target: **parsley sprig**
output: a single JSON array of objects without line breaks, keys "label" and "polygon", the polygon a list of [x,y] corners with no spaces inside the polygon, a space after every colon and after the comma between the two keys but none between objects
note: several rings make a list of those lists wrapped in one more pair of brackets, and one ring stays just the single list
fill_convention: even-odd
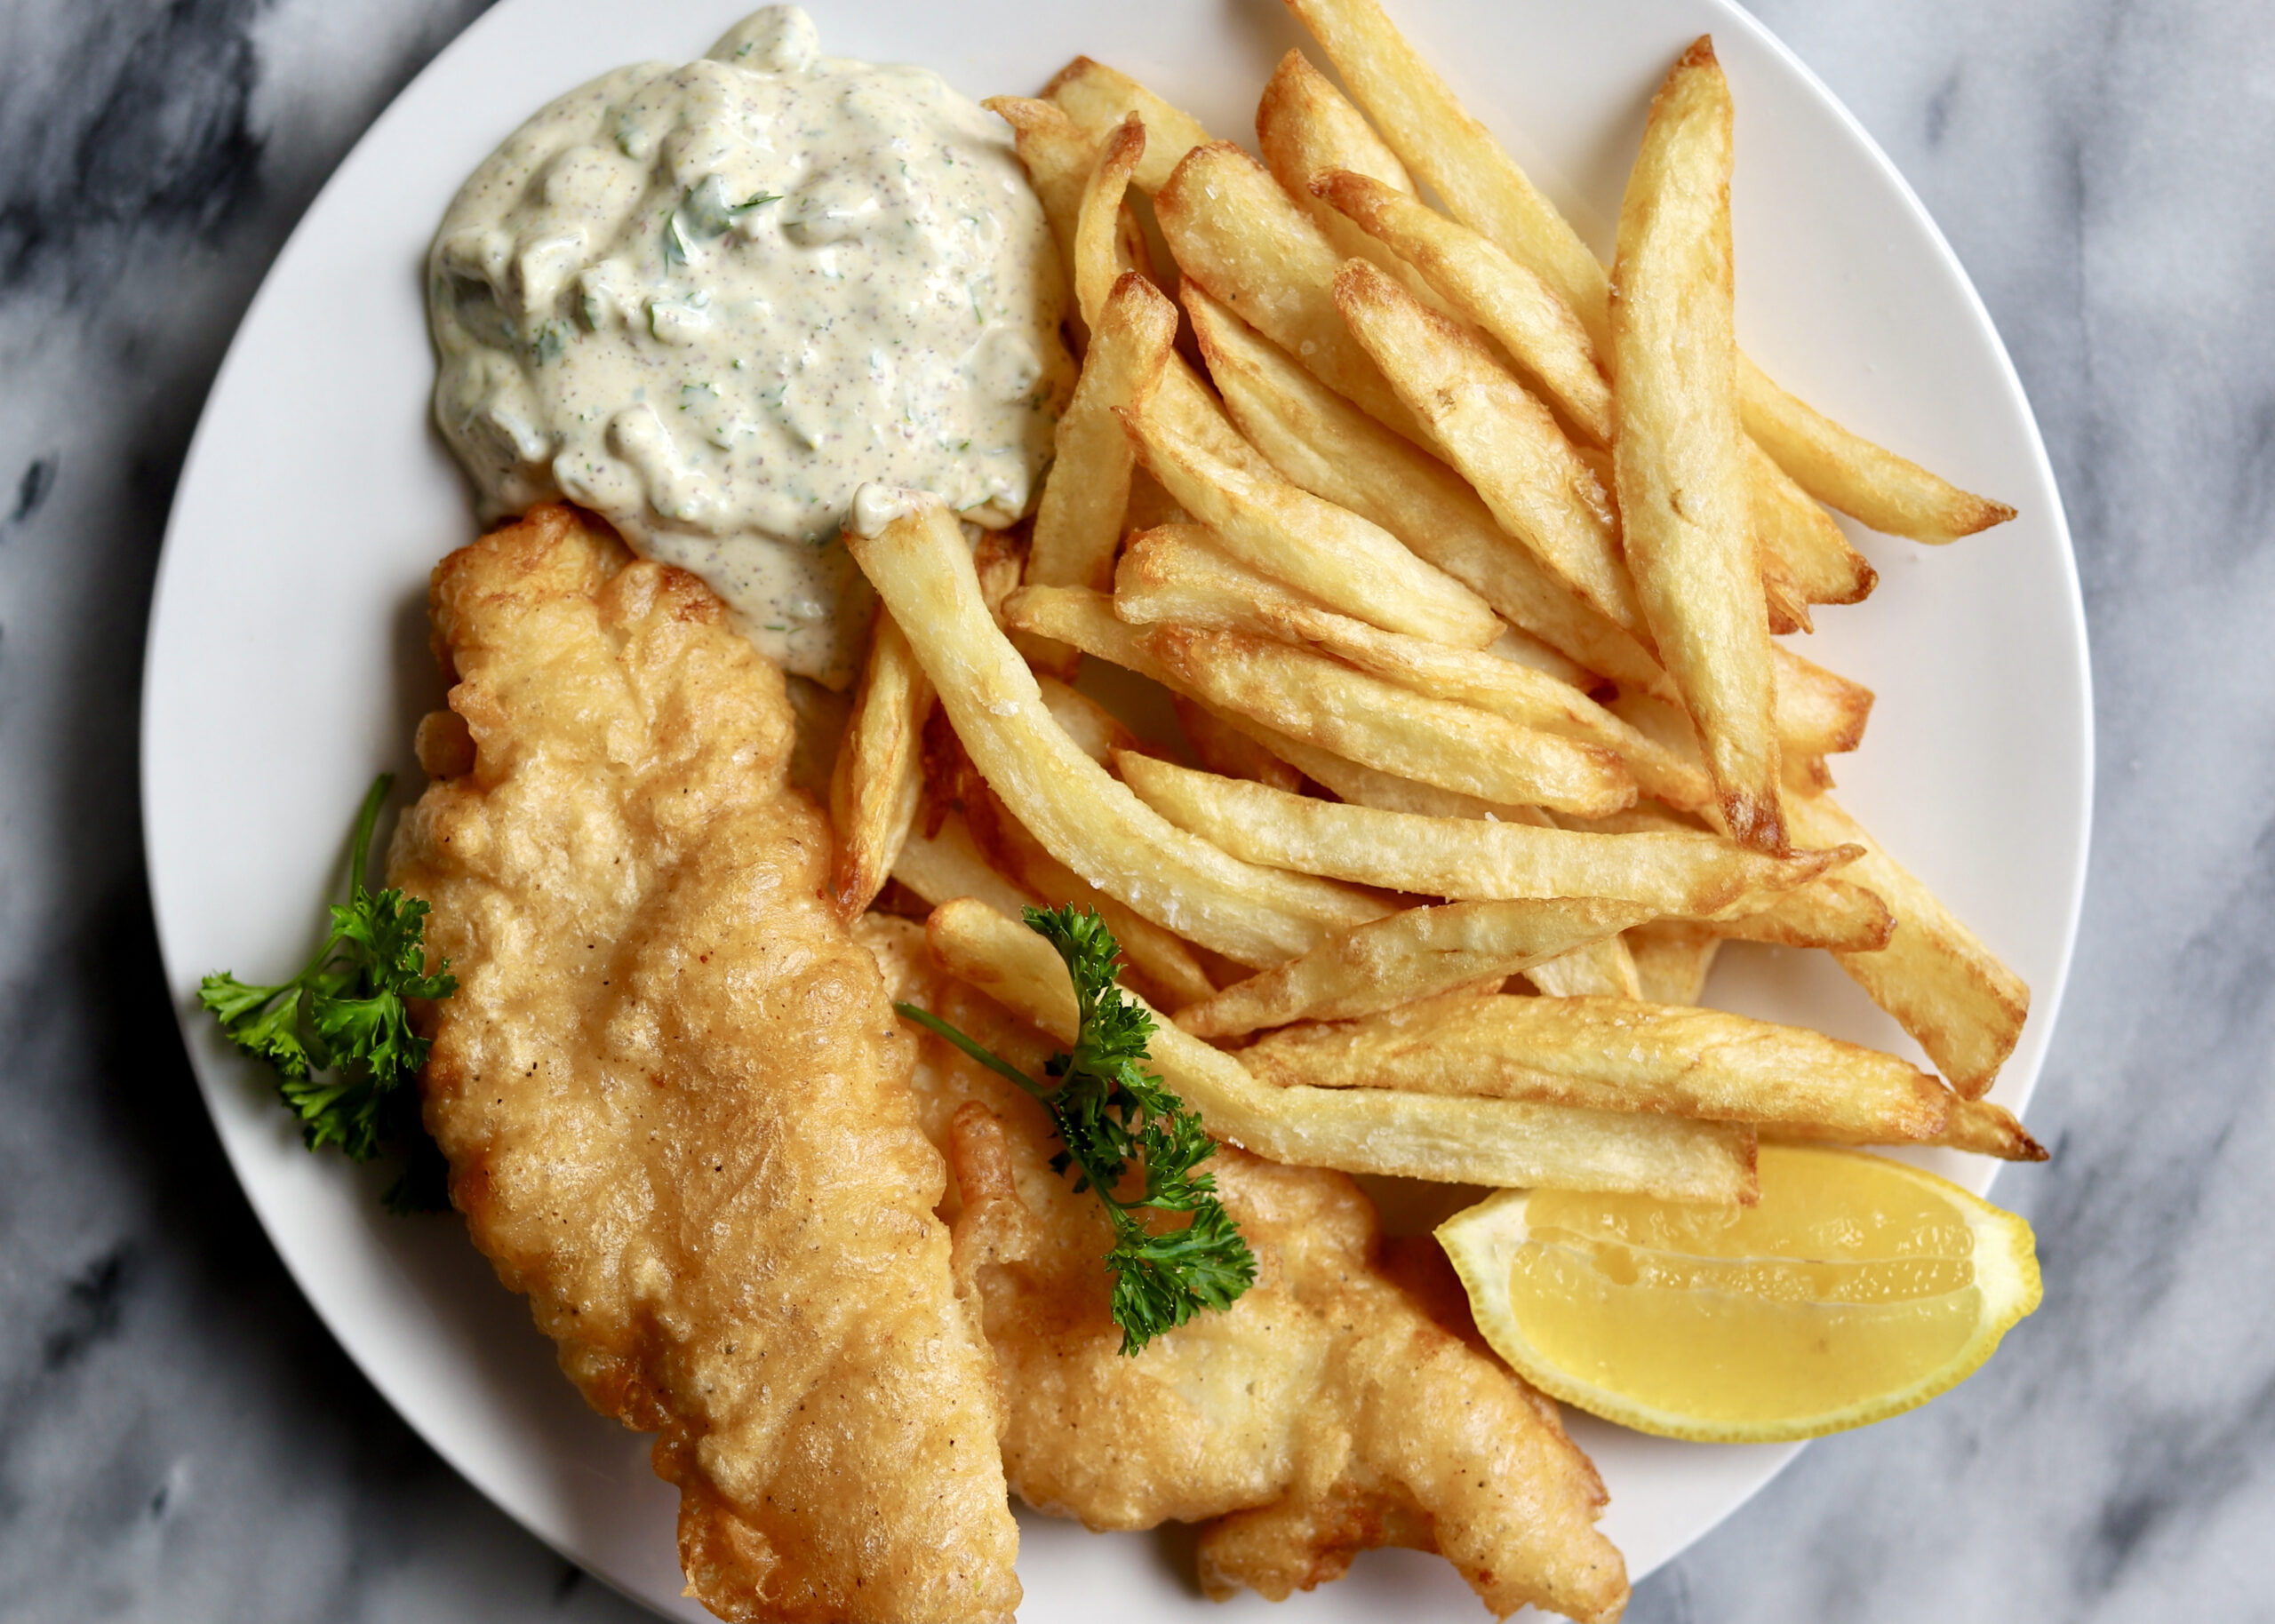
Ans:
[{"label": "parsley sprig", "polygon": [[[1124,999],[1116,982],[1119,945],[1097,912],[1069,906],[1053,911],[1026,908],[1026,923],[1050,941],[1068,966],[1080,1013],[1074,1049],[1055,1055],[1044,1069],[1052,1084],[1039,1082],[929,1012],[906,1002],[895,1007],[1036,1098],[1049,1111],[1064,1149],[1051,1159],[1055,1171],[1074,1170],[1074,1190],[1096,1192],[1113,1224],[1116,1241],[1104,1261],[1114,1278],[1110,1313],[1122,1332],[1122,1354],[1132,1354],[1202,1310],[1225,1310],[1255,1281],[1257,1260],[1218,1198],[1212,1173],[1196,1170],[1214,1151],[1200,1117],[1143,1067],[1155,1024],[1148,1011]],[[1137,1214],[1145,1208],[1193,1214],[1182,1228],[1154,1232]],[[1116,1194],[1133,1164],[1142,1170],[1142,1191],[1125,1199]]]},{"label": "parsley sprig", "polygon": [[347,903],[329,907],[331,928],[323,945],[299,975],[283,984],[251,986],[225,970],[204,977],[198,1000],[220,1020],[228,1039],[275,1069],[282,1100],[297,1115],[308,1149],[337,1144],[353,1161],[370,1161],[389,1140],[402,1142],[411,1165],[387,1198],[398,1209],[437,1205],[436,1151],[417,1131],[414,1092],[403,1088],[425,1062],[429,1044],[411,1029],[408,1000],[448,998],[458,987],[445,959],[432,975],[425,972],[423,931],[428,904],[391,888],[373,893],[364,884],[367,852],[393,776],[382,773],[365,796],[353,838]]}]

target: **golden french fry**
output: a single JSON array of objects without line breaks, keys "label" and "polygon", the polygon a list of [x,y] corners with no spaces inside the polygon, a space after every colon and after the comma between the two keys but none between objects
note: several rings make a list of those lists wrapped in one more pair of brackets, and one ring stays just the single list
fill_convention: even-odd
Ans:
[{"label": "golden french fry", "polygon": [[1702,37],[1679,60],[1656,95],[1621,210],[1612,314],[1619,422],[1615,459],[1626,554],[1650,630],[1698,732],[1730,833],[1743,842],[1770,852],[1784,847],[1772,651],[1747,490],[1736,397],[1728,203],[1732,117],[1728,89],[1708,41]]},{"label": "golden french fry", "polygon": [[[1249,1074],[1240,1061],[1163,1022],[1149,1041],[1148,1063],[1218,1138],[1281,1163],[1493,1186],[1637,1190],[1674,1199],[1728,1204],[1753,1199],[1752,1130],[1735,1125],[1497,1101],[1410,1095],[1385,1090],[1325,1090],[1267,1087]],[[1077,1009],[1066,967],[1043,938],[980,904],[954,902],[935,910],[927,924],[927,941],[937,962],[1065,1044],[1075,1038]]]},{"label": "golden french fry", "polygon": [[1612,394],[1585,328],[1550,285],[1482,235],[1439,214],[1418,199],[1365,175],[1339,168],[1313,175],[1309,187],[1315,195],[1421,275],[1453,311],[1495,338],[1572,425],[1599,446],[1609,446],[1614,433]]},{"label": "golden french fry", "polygon": [[1151,280],[1151,268],[1143,234],[1124,201],[1131,173],[1142,158],[1146,139],[1145,127],[1133,120],[1106,131],[1079,202],[1070,269],[1077,304],[1088,326],[1097,328],[1120,277],[1133,271]]},{"label": "golden french fry", "polygon": [[1499,625],[1489,607],[1466,587],[1409,552],[1388,531],[1281,478],[1268,465],[1259,469],[1220,459],[1161,405],[1162,391],[1143,400],[1122,418],[1140,449],[1147,468],[1182,506],[1213,530],[1225,549],[1262,572],[1288,582],[1345,612],[1393,630],[1467,648],[1483,648],[1498,634]]},{"label": "golden french fry", "polygon": [[1302,774],[1205,706],[1182,694],[1175,694],[1171,700],[1178,722],[1200,764],[1209,772],[1265,784],[1293,793],[1301,788]]},{"label": "golden french fry", "polygon": [[1384,527],[1417,554],[1477,592],[1498,614],[1588,670],[1632,688],[1672,689],[1653,657],[1625,632],[1599,613],[1497,522],[1487,506],[1458,474],[1326,388],[1219,302],[1189,285],[1181,293],[1212,377],[1240,429],[1287,479]]},{"label": "golden french fry", "polygon": [[1784,894],[1762,910],[1717,921],[1711,928],[1720,937],[1852,953],[1871,953],[1885,948],[1893,938],[1896,922],[1893,912],[1879,895],[1849,879],[1826,877]]},{"label": "golden french fry", "polygon": [[1135,115],[1147,131],[1145,159],[1131,177],[1139,189],[1149,194],[1158,190],[1186,152],[1210,139],[1200,123],[1126,75],[1086,57],[1077,57],[1046,85],[1043,97],[1064,111],[1076,126],[1094,140],[1103,140],[1107,131]]},{"label": "golden french fry", "polygon": [[1768,631],[1775,635],[1814,632],[1808,602],[1781,559],[1775,557],[1757,537],[1756,553],[1761,565],[1761,588]]},{"label": "golden french fry", "polygon": [[1503,364],[1481,338],[1423,306],[1392,279],[1363,261],[1346,264],[1334,280],[1335,302],[1354,337],[1453,465],[1477,490],[1502,528],[1524,543],[1547,568],[1600,614],[1632,633],[1644,625],[1621,552],[1619,521],[1598,477],[1565,436],[1548,410]]},{"label": "golden french fry", "polygon": [[1018,920],[1026,907],[1040,904],[1040,897],[996,869],[989,861],[962,816],[951,812],[931,835],[913,827],[899,850],[891,877],[926,903],[936,905],[957,898],[972,898],[1007,919]]},{"label": "golden french fry", "polygon": [[914,819],[921,788],[920,743],[932,697],[929,683],[890,614],[880,610],[851,716],[841,742],[829,792],[831,821],[838,840],[833,864],[832,897],[842,917],[850,920],[866,910],[890,874]]},{"label": "golden french fry", "polygon": [[1341,259],[1309,216],[1251,155],[1226,142],[1194,147],[1154,198],[1157,221],[1181,272],[1288,352],[1322,382],[1401,434],[1423,442],[1425,434],[1337,315],[1333,284]]},{"label": "golden french fry", "polygon": [[1661,919],[1636,926],[1624,934],[1643,999],[1651,1003],[1694,1007],[1703,1002],[1704,991],[1721,940],[1712,926],[1692,921]]},{"label": "golden french fry", "polygon": [[1153,922],[1244,963],[1262,967],[1307,950],[1335,927],[1380,915],[1385,906],[1361,893],[1307,876],[1289,875],[1240,861],[1160,818],[1089,758],[1053,720],[1031,672],[986,614],[957,521],[937,498],[911,491],[893,498],[865,486],[855,511],[870,514],[896,499],[900,511],[869,536],[849,530],[846,545],[905,633],[971,760],[1003,802],[1060,862]]},{"label": "golden french fry", "polygon": [[[1443,200],[1454,217],[1488,238],[1554,288],[1588,331],[1607,367],[1616,367],[1608,316],[1609,285],[1602,267],[1569,223],[1407,42],[1374,0],[1285,0],[1290,9],[1317,38],[1361,107],[1409,169]],[[1739,386],[1747,432],[1814,496],[1875,529],[1931,542],[1949,540],[2013,517],[2012,508],[1964,492],[1833,422],[1781,391],[1741,356]]]},{"label": "golden french fry", "polygon": [[1071,281],[1074,271],[1076,229],[1082,199],[1096,161],[1096,144],[1059,107],[1047,100],[1014,97],[994,97],[982,103],[1012,126],[1016,148],[1051,228],[1062,263]]},{"label": "golden french fry", "polygon": [[1595,997],[1635,999],[1644,997],[1638,967],[1623,938],[1616,935],[1595,941],[1537,964],[1522,973],[1540,993],[1552,998]]},{"label": "golden french fry", "polygon": [[[1081,751],[1103,766],[1115,749],[1137,749],[1139,743],[1134,735],[1104,706],[1065,681],[1043,673],[1037,673],[1037,687],[1052,718]],[[1006,618],[1010,616],[1010,603],[1006,600]]]},{"label": "golden french fry", "polygon": [[1876,1134],[1891,1142],[1928,1141],[1945,1128],[1954,1097],[1938,1079],[1895,1057],[1816,1033],[1719,1011],[1644,1003],[1628,999],[1454,995],[1420,1000],[1352,1022],[1291,1027],[1269,1034],[1241,1054],[1257,1077],[1285,1086],[1376,1088],[1510,1099]]},{"label": "golden french fry", "polygon": [[1776,567],[1802,603],[1801,629],[1808,629],[1806,604],[1849,604],[1863,601],[1877,585],[1877,572],[1848,542],[1837,523],[1750,439],[1742,439],[1741,450],[1746,464],[1750,513],[1762,553],[1765,577]]},{"label": "golden french fry", "polygon": [[1088,655],[1122,667],[1175,692],[1184,691],[1144,641],[1146,633],[1122,622],[1114,612],[1112,600],[1106,594],[1077,588],[1027,587],[1015,593],[1006,604],[1007,621],[1015,630],[1066,642]]},{"label": "golden french fry", "polygon": [[1215,986],[1185,943],[1079,877],[1055,858],[988,792],[982,792],[980,815],[966,817],[976,841],[993,867],[1052,908],[1075,904],[1096,911],[1114,935],[1127,962],[1148,997],[1161,999],[1172,1009],[1210,997]]},{"label": "golden french fry", "polygon": [[[1853,751],[1861,742],[1873,699],[1872,691],[1815,665],[1781,645],[1773,645],[1772,660],[1776,689],[1773,712],[1782,760],[1806,761],[1827,754]],[[1696,731],[1682,708],[1652,694],[1623,694],[1606,703],[1607,709],[1686,762],[1701,760]]]},{"label": "golden french fry", "polygon": [[1444,83],[1393,25],[1375,0],[1286,0],[1289,9],[1318,40],[1355,100],[1409,169],[1444,201],[1453,214],[1544,279],[1587,327],[1600,353],[1608,349],[1608,330],[1603,320],[1607,292],[1604,268],[1551,203],[1539,193],[1486,128],[1465,110]]},{"label": "golden french fry", "polygon": [[1367,1015],[1481,980],[1503,979],[1595,943],[1616,939],[1618,932],[1648,918],[1649,910],[1631,903],[1583,898],[1509,902],[1464,903],[1410,908],[1336,935],[1305,955],[1230,986],[1177,1013],[1177,1024],[1199,1038],[1229,1037],[1301,1019],[1336,1020]]},{"label": "golden french fry", "polygon": [[1468,817],[1547,827],[1553,820],[1537,808],[1497,803],[1382,771],[1268,728],[1249,718],[1218,712],[1219,718],[1348,804],[1431,817]]},{"label": "golden french fry", "polygon": [[[1118,147],[1098,155],[1083,173],[1075,221],[1070,232],[1069,272],[1085,323],[1095,324],[1121,275],[1132,270],[1151,277],[1143,236],[1123,200],[1132,165],[1142,157],[1145,138],[1143,126],[1111,126]],[[1271,466],[1241,437],[1183,357],[1172,354],[1152,395],[1153,410],[1217,460],[1258,474],[1269,474]]]},{"label": "golden french fry", "polygon": [[1739,396],[1745,429],[1765,451],[1811,496],[1878,531],[1942,545],[2013,519],[2015,508],[1962,490],[1927,470],[1848,430],[1779,387],[1749,360],[1741,358],[1738,370]]},{"label": "golden french fry", "polygon": [[1117,280],[1097,323],[1071,402],[1055,426],[1055,455],[1037,509],[1026,576],[1028,582],[1054,585],[1083,585],[1103,590],[1111,585],[1135,459],[1134,447],[1116,412],[1153,390],[1172,351],[1177,325],[1177,308],[1145,279],[1132,271]]},{"label": "golden french fry", "polygon": [[1587,896],[1640,902],[1661,914],[1704,919],[1724,912],[1758,910],[1770,895],[1794,888],[1853,859],[1854,847],[1770,856],[1711,834],[1603,835],[1480,819],[1427,816],[1308,799],[1132,754],[1114,758],[1124,783],[1172,822],[1256,863],[1450,900],[1487,900]]},{"label": "golden french fry", "polygon": [[2029,1011],[2029,989],[1915,877],[1899,865],[1831,797],[1794,797],[1792,802],[1795,838],[1811,843],[1832,840],[1862,848],[1863,854],[1843,877],[1878,894],[1895,915],[1896,929],[1888,945],[1879,951],[1834,954],[1844,971],[1911,1034],[1960,1095],[1974,1099],[1986,1093],[2018,1039]]},{"label": "golden french fry", "polygon": [[1199,526],[1176,526],[1150,530],[1130,539],[1115,569],[1115,613],[1130,625],[1171,624],[1242,632],[1321,647],[1357,668],[1431,697],[1475,706],[1524,726],[1600,746],[1619,756],[1645,792],[1681,807],[1706,805],[1712,789],[1702,768],[1624,722],[1565,681],[1494,652],[1461,649],[1383,630],[1328,609],[1226,557]]},{"label": "golden french fry", "polygon": [[1814,756],[1853,751],[1861,744],[1874,699],[1872,690],[1827,670],[1780,644],[1775,651],[1776,716],[1780,740],[1798,755]]},{"label": "golden french fry", "polygon": [[1133,469],[1131,488],[1124,515],[1125,534],[1140,531],[1163,524],[1188,522],[1191,517],[1142,466]]},{"label": "golden french fry", "polygon": [[1161,625],[1145,634],[1145,645],[1177,688],[1216,707],[1251,718],[1273,729],[1388,772],[1494,801],[1537,805],[1583,813],[1610,810],[1632,803],[1636,786],[1616,756],[1605,749],[1515,723],[1475,706],[1430,697],[1290,645],[1244,633]]},{"label": "golden french fry", "polygon": [[1301,205],[1322,231],[1338,259],[1366,258],[1401,281],[1418,297],[1443,311],[1445,304],[1416,269],[1310,191],[1311,178],[1322,171],[1349,170],[1410,197],[1414,185],[1405,167],[1347,99],[1296,49],[1286,52],[1261,96],[1256,121],[1259,151],[1267,168],[1283,189]]},{"label": "golden french fry", "polygon": [[[1949,1118],[1942,1131],[1930,1138],[1908,1142],[1952,1148],[2010,1161],[2042,1162],[2050,1158],[2048,1151],[2010,1112],[1987,1100],[1953,1100]],[[1798,1142],[1864,1144],[1900,1142],[1872,1134],[1849,1134],[1832,1130],[1795,1125],[1763,1131],[1763,1139]]]}]

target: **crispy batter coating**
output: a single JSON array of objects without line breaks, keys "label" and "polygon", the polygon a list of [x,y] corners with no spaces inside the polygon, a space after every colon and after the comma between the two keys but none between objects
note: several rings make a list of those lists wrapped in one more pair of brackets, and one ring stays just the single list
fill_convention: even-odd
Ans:
[{"label": "crispy batter coating", "polygon": [[690,575],[634,560],[609,531],[568,508],[548,507],[451,555],[435,571],[431,608],[459,720],[421,728],[422,760],[441,773],[396,833],[389,880],[432,903],[429,942],[451,960],[460,991],[425,1015],[435,1045],[423,1084],[425,1118],[452,1166],[452,1198],[506,1285],[526,1294],[565,1371],[600,1412],[657,1434],[654,1468],[681,1490],[680,1545],[691,1593],[728,1620],[1008,1620],[1019,1596],[986,1352],[951,1284],[949,1234],[933,1213],[946,1180],[906,1087],[914,1051],[888,1006],[876,967],[823,902],[829,834],[810,801],[783,784],[793,730],[782,676],[725,625],[717,600]]},{"label": "crispy batter coating", "polygon": [[[1274,1599],[1341,1576],[1358,1550],[1391,1544],[1443,1553],[1498,1616],[1531,1604],[1584,1620],[1616,1620],[1629,1595],[1621,1556],[1593,1527],[1606,1500],[1594,1468],[1565,1435],[1554,1406],[1429,1310],[1446,1287],[1420,1258],[1385,1266],[1372,1203],[1342,1174],[1281,1166],[1221,1146],[1211,1164],[1226,1206],[1258,1256],[1258,1282],[1225,1313],[1205,1313],[1132,1357],[1120,1356],[1100,1259],[1112,1240],[1101,1207],[1049,1166],[1054,1146],[1044,1111],[1018,1089],[925,1034],[914,1079],[927,1129],[946,1150],[957,1186],[950,1202],[957,1274],[980,1303],[1006,1405],[1003,1457],[1011,1487],[1034,1506],[1099,1528],[1143,1529],[1169,1519],[1205,1522],[1199,1551],[1203,1585],[1220,1597],[1244,1585]],[[986,999],[932,969],[917,926],[872,915],[856,931],[877,953],[895,998],[922,1003],[1035,1075],[1050,1046]]]}]

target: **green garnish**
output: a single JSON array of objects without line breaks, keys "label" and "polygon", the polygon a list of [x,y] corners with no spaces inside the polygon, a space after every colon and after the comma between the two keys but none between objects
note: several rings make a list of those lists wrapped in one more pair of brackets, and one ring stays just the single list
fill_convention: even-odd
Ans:
[{"label": "green garnish", "polygon": [[335,1144],[355,1162],[369,1161],[390,1142],[405,1151],[411,1166],[387,1195],[389,1206],[403,1210],[439,1204],[434,1146],[417,1129],[414,1092],[403,1087],[423,1064],[430,1045],[410,1027],[408,1000],[446,999],[458,988],[444,959],[432,975],[425,973],[423,932],[428,904],[391,888],[372,894],[363,884],[367,853],[393,775],[381,774],[365,796],[353,837],[347,903],[329,907],[331,932],[311,961],[291,982],[269,986],[248,985],[226,970],[205,975],[199,986],[199,1003],[218,1018],[228,1040],[274,1067],[282,1100],[297,1115],[308,1150]]},{"label": "green garnish", "polygon": [[[1215,1150],[1197,1114],[1142,1067],[1155,1023],[1143,1007],[1125,1000],[1115,980],[1119,944],[1096,912],[1070,906],[1053,911],[1026,908],[1026,923],[1050,941],[1067,965],[1078,1000],[1079,1021],[1074,1050],[1055,1055],[1045,1069],[1055,1087],[1039,1083],[930,1013],[906,1002],[895,1007],[1036,1098],[1049,1111],[1065,1149],[1051,1159],[1055,1171],[1075,1170],[1074,1190],[1095,1190],[1112,1222],[1117,1240],[1104,1262],[1114,1277],[1110,1313],[1123,1333],[1120,1352],[1129,1356],[1204,1309],[1224,1310],[1255,1282],[1256,1259],[1215,1191],[1213,1174],[1194,1171]],[[1136,1216],[1141,1207],[1193,1214],[1185,1227],[1155,1234]],[[1133,1161],[1143,1168],[1143,1192],[1125,1201],[1114,1194]]]}]

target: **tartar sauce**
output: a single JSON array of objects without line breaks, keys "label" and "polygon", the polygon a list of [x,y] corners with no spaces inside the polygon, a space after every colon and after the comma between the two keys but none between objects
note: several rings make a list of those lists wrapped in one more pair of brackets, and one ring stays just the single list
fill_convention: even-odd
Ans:
[{"label": "tartar sauce", "polygon": [[627,66],[561,98],[531,118],[468,179],[442,223],[429,259],[429,314],[440,359],[435,410],[445,437],[478,486],[487,520],[562,497],[599,512],[643,554],[691,569],[722,595],[746,634],[788,669],[839,687],[851,675],[870,598],[838,537],[858,487],[870,482],[932,491],[971,521],[1001,528],[1025,511],[1073,375],[1058,334],[1065,288],[1052,239],[1003,126],[927,70],[819,58],[815,27],[802,10],[785,4],[753,13],[694,64]]}]

